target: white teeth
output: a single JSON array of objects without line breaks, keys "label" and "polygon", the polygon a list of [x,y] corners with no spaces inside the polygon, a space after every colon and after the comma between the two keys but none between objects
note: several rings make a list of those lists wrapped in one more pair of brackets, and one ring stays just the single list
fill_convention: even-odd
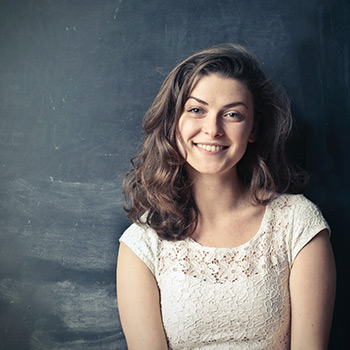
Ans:
[{"label": "white teeth", "polygon": [[222,146],[207,145],[203,144],[197,144],[198,147],[211,152],[222,150],[225,148]]}]

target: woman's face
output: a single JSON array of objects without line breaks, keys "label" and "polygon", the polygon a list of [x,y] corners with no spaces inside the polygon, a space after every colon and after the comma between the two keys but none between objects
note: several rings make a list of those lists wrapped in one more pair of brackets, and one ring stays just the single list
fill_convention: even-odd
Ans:
[{"label": "woman's face", "polygon": [[243,156],[246,150],[248,142],[255,142],[254,121],[254,108],[252,95],[245,85],[237,80],[216,74],[199,77],[184,106],[183,114],[179,117],[177,136],[179,150],[193,170],[199,173],[211,175],[218,175],[236,171],[236,165]]}]

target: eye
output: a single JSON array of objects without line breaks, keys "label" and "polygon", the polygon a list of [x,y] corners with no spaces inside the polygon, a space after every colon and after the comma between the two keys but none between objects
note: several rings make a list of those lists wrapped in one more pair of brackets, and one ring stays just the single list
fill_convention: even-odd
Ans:
[{"label": "eye", "polygon": [[201,109],[195,107],[193,108],[188,109],[188,112],[196,114],[200,114],[201,113]]},{"label": "eye", "polygon": [[229,112],[225,114],[224,115],[224,116],[229,118],[230,119],[236,119],[240,120],[244,118],[243,117],[241,113],[237,112]]}]

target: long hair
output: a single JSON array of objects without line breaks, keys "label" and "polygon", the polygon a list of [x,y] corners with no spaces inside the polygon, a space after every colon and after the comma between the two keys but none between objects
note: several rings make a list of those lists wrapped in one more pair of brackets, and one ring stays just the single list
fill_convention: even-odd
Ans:
[{"label": "long hair", "polygon": [[171,240],[183,239],[192,234],[198,222],[198,211],[194,198],[190,179],[185,168],[186,161],[179,151],[176,141],[177,125],[187,99],[197,78],[211,74],[218,74],[224,77],[236,79],[245,85],[250,91],[253,97],[254,109],[254,117],[258,126],[258,133],[256,142],[248,144],[245,154],[237,165],[238,173],[241,179],[248,187],[255,202],[264,205],[273,199],[276,193],[298,193],[305,183],[305,173],[293,167],[286,157],[285,145],[292,126],[292,120],[289,101],[282,89],[277,89],[265,76],[254,57],[244,47],[234,44],[224,44],[207,49],[194,54],[178,64],[166,78],[152,105],[145,115],[143,123],[144,140],[141,153],[131,159],[133,167],[125,176],[123,185],[126,202],[125,207],[131,222],[146,224],[155,230],[160,237]]}]

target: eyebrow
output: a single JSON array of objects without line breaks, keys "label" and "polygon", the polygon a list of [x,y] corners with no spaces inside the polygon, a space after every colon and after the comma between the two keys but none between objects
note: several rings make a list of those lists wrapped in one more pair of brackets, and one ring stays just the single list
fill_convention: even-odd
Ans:
[{"label": "eyebrow", "polygon": [[[226,105],[223,106],[223,108],[227,108],[234,107],[241,105],[248,109],[248,107],[245,103],[241,101],[237,101],[237,102],[230,103]],[[193,96],[189,96],[188,99],[193,99],[202,104],[207,105],[208,105],[208,103],[200,99]]]}]

